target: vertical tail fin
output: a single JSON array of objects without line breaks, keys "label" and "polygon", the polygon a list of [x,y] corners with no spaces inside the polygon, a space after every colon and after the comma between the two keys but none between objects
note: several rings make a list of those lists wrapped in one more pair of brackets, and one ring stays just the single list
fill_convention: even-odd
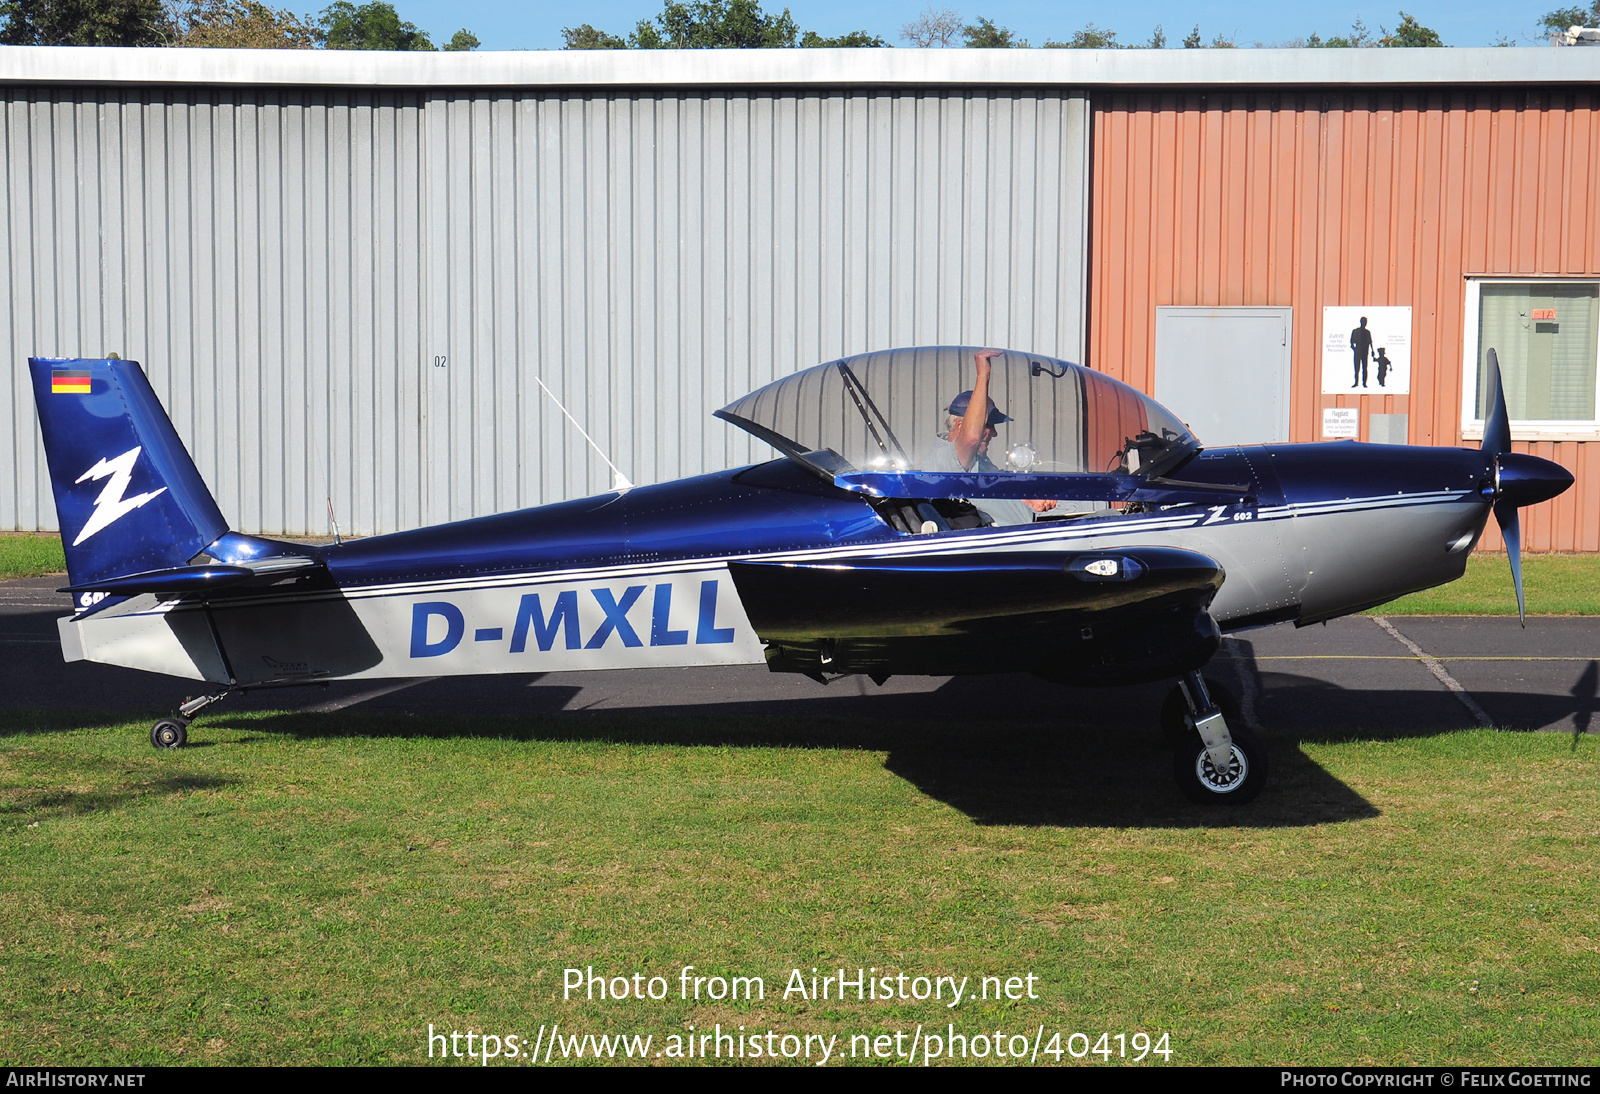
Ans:
[{"label": "vertical tail fin", "polygon": [[29,363],[70,578],[73,584],[184,564],[227,531],[227,524],[137,362],[121,360],[30,358]]}]

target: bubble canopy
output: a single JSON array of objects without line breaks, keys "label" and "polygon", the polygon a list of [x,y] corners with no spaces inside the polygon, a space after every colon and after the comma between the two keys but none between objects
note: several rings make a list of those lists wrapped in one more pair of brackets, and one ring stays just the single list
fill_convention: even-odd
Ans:
[{"label": "bubble canopy", "polygon": [[[743,428],[827,477],[854,472],[937,473],[949,470],[949,408],[959,395],[975,387],[977,347],[921,347],[872,352],[818,365],[766,385],[719,410],[717,416]],[[988,393],[1005,420],[995,422],[984,471],[1039,475],[1129,475],[1144,479],[1162,476],[1199,450],[1200,443],[1178,419],[1158,403],[1129,386],[1080,365],[1041,355],[1007,351],[993,358]]]}]

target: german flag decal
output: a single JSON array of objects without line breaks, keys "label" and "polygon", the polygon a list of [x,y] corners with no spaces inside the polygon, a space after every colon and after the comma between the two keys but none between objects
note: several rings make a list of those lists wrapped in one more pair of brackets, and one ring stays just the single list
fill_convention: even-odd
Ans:
[{"label": "german flag decal", "polygon": [[75,371],[57,370],[52,372],[52,394],[91,394],[90,371]]}]

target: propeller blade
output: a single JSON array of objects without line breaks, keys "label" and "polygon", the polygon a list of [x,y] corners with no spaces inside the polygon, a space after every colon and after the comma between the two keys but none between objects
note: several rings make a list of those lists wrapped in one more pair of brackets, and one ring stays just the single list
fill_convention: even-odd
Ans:
[{"label": "propeller blade", "polygon": [[1521,568],[1521,540],[1518,504],[1527,504],[1559,494],[1570,482],[1560,483],[1564,469],[1554,468],[1560,474],[1549,474],[1544,460],[1512,454],[1509,416],[1504,396],[1502,377],[1496,350],[1491,347],[1486,355],[1491,392],[1482,443],[1482,451],[1495,455],[1496,495],[1494,512],[1506,545],[1522,626],[1527,626]]},{"label": "propeller blade", "polygon": [[1497,454],[1509,453],[1511,449],[1509,418],[1504,397],[1502,379],[1496,349],[1489,348],[1487,362],[1491,387],[1491,396],[1488,407],[1489,412],[1485,424],[1481,450]]},{"label": "propeller blade", "polygon": [[1517,506],[1510,502],[1499,502],[1493,508],[1507,548],[1509,561],[1516,593],[1520,619],[1523,627],[1527,626],[1520,554],[1521,543],[1520,526]]}]

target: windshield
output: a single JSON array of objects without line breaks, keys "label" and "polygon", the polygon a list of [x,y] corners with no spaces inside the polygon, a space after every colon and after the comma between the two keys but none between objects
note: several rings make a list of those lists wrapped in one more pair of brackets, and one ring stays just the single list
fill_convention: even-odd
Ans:
[{"label": "windshield", "polygon": [[[717,415],[756,434],[785,452],[831,474],[841,471],[951,471],[948,437],[960,396],[974,388],[976,366],[972,347],[928,347],[874,352],[816,366],[763,387],[717,411]],[[995,431],[973,472],[1120,473],[1151,477],[1161,475],[1199,448],[1198,441],[1170,412],[1137,390],[1085,367],[1049,357],[1007,351],[993,359],[988,391],[998,413],[989,417]]]}]

